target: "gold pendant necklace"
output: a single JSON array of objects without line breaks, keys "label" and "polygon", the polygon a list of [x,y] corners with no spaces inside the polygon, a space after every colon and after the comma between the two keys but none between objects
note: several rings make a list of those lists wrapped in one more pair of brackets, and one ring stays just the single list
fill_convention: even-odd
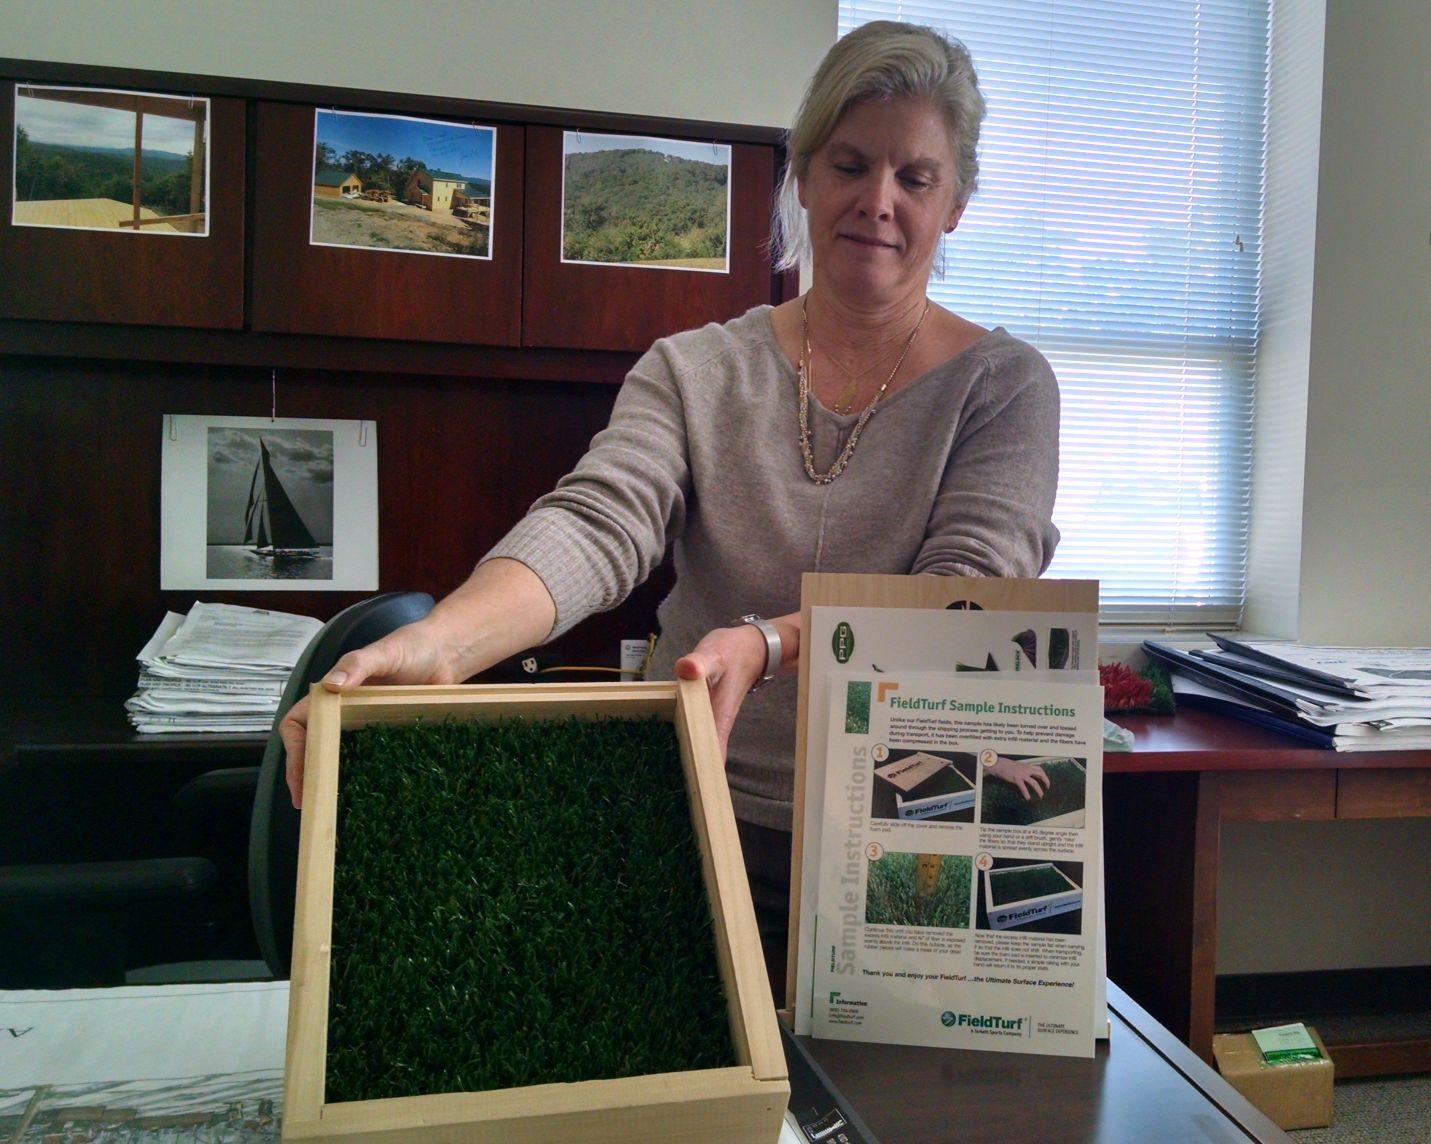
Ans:
[{"label": "gold pendant necklace", "polygon": [[802,344],[798,375],[798,411],[799,441],[804,469],[808,478],[818,485],[830,484],[843,472],[853,454],[863,430],[906,358],[930,308],[928,299],[893,368],[857,421],[845,446],[832,467],[823,474],[817,472],[814,466],[808,415],[811,383],[811,352],[806,305],[807,294],[802,300],[801,310],[802,326]]}]

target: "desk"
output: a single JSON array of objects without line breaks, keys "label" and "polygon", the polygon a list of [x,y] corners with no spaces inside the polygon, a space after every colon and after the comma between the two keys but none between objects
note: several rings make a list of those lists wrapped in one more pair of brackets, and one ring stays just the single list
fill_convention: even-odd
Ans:
[{"label": "desk", "polygon": [[1151,1139],[1161,1142],[1286,1141],[1288,1137],[1110,981],[1108,986],[1111,1040],[1099,1043],[1094,1059],[1040,1056],[801,1039],[860,1116],[882,1141],[927,1144],[947,1140],[999,1143],[1016,1140],[1116,1143]]},{"label": "desk", "polygon": [[[1156,1140],[1160,1144],[1286,1142],[1288,1138],[1111,983],[1112,1042],[1101,1043],[1093,1060],[801,1039],[860,1117],[885,1144],[934,1144],[946,1140],[975,1141],[1105,1142]],[[0,1084],[0,1128],[7,1140],[26,1112],[45,1127],[53,1108],[91,1108],[84,1127],[95,1134],[107,1127],[127,1136],[138,1109],[147,1117],[177,1119],[191,1130],[248,1127],[242,1139],[276,1141],[275,1107],[280,1100],[287,984],[281,982],[234,986],[174,986],[66,993],[0,994],[0,1024],[32,1029],[24,1057],[9,1060],[8,1084]],[[231,1030],[231,1037],[214,1038],[215,1027]],[[71,1051],[79,1040],[87,1046],[84,1055]],[[112,1122],[104,1119],[104,1108],[116,1110]]]},{"label": "desk", "polygon": [[[1104,803],[1109,974],[1205,1060],[1210,1061],[1215,1016],[1217,899],[1221,828],[1224,822],[1424,817],[1431,814],[1431,750],[1347,754],[1308,746],[1267,729],[1188,708],[1170,716],[1134,716],[1117,720],[1136,735],[1133,752],[1106,754]],[[1330,1045],[1338,1077],[1431,1070],[1431,1037]]]},{"label": "desk", "polygon": [[7,809],[0,831],[0,865],[158,857],[153,841],[166,833],[158,825],[168,821],[172,796],[188,780],[213,769],[259,765],[267,739],[267,734],[208,734],[140,735],[127,723],[121,698],[109,697],[0,702],[0,804]]}]

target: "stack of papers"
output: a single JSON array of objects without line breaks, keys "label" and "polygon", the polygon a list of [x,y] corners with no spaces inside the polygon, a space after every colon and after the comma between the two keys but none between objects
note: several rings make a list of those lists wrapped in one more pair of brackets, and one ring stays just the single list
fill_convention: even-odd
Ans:
[{"label": "stack of papers", "polygon": [[1179,702],[1214,709],[1292,734],[1317,745],[1352,752],[1431,748],[1431,648],[1348,648],[1277,642],[1240,641],[1209,632],[1217,648],[1187,652],[1147,640],[1143,650],[1171,670]]},{"label": "stack of papers", "polygon": [[169,612],[139,655],[139,691],[125,704],[131,723],[142,733],[269,731],[290,671],[322,624],[312,617],[232,605],[195,603],[187,616]]}]

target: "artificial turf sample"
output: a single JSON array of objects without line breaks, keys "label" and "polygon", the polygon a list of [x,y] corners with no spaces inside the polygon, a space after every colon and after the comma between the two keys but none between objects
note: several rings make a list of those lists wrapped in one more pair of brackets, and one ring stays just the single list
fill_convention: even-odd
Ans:
[{"label": "artificial turf sample", "polygon": [[1020,902],[1064,892],[1074,888],[1066,877],[1049,863],[997,869],[990,872],[989,883],[992,906],[1003,906],[1013,902]]},{"label": "artificial turf sample", "polygon": [[868,862],[869,873],[866,892],[865,923],[870,924],[956,928],[969,928],[972,859],[968,856],[943,856],[938,882],[933,892],[921,902],[916,892],[917,855],[913,853],[886,851],[881,858]]},{"label": "artificial turf sample", "polygon": [[327,1102],[512,1087],[720,1067],[736,1064],[674,727],[656,720],[538,721],[511,719],[370,727],[343,733],[338,810],[326,1089]]},{"label": "artificial turf sample", "polygon": [[1039,797],[1026,800],[1016,786],[985,775],[981,798],[981,822],[1008,825],[1030,825],[1069,813],[1085,809],[1086,772],[1070,758],[1041,765],[1051,781],[1048,790]]}]

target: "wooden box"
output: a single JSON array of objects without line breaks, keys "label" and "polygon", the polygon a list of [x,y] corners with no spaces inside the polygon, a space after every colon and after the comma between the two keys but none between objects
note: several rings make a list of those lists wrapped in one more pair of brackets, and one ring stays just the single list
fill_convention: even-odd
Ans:
[{"label": "wooden box", "polygon": [[[313,689],[300,842],[282,1135],[284,1140],[545,1142],[726,1141],[777,1141],[789,1094],[786,1066],[760,946],[706,686],[703,682],[360,688],[344,696]],[[485,719],[519,714],[529,719],[579,717],[659,717],[675,724],[706,893],[712,909],[718,963],[738,1066],[492,1091],[325,1103],[325,1084],[340,738],[342,729],[427,718]]]}]

